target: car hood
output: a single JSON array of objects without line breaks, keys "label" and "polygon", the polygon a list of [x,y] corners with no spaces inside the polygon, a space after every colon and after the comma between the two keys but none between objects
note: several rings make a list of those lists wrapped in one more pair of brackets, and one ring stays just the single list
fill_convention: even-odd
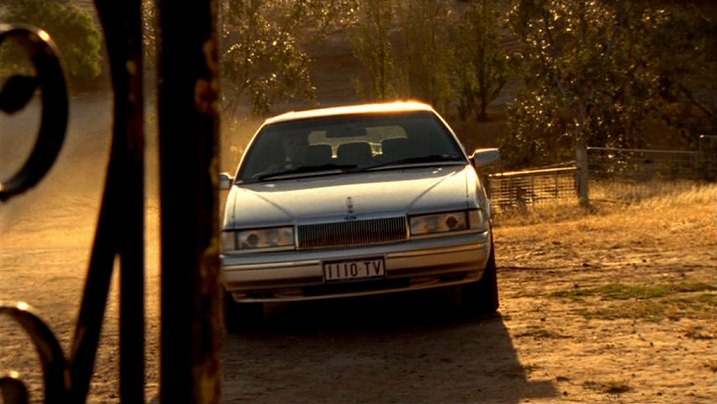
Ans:
[{"label": "car hood", "polygon": [[475,197],[477,180],[474,169],[469,165],[455,166],[427,167],[396,170],[372,171],[246,184],[235,184],[229,193],[224,214],[223,228],[268,227],[278,225],[314,223],[406,215],[429,212],[454,210],[477,206]]}]

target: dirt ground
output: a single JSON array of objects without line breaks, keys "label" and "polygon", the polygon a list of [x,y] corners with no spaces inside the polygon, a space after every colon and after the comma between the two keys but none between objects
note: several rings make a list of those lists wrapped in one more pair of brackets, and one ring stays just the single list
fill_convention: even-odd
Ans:
[{"label": "dirt ground", "polygon": [[[501,307],[497,315],[470,318],[458,312],[456,291],[448,290],[376,298],[269,306],[267,328],[242,335],[225,335],[222,354],[224,403],[713,403],[717,401],[717,187],[694,192],[703,195],[660,205],[618,206],[615,201],[596,201],[594,213],[567,212],[555,217],[497,218],[495,233]],[[74,108],[68,142],[57,165],[40,186],[22,198],[0,206],[0,301],[27,301],[51,326],[65,351],[69,351],[92,240],[103,177],[103,163],[87,156],[87,151],[107,150],[107,126],[90,124],[107,109],[90,99],[82,108]],[[159,288],[156,193],[150,180],[147,217],[147,371],[147,402],[156,401],[158,388]],[[33,402],[42,402],[40,367],[31,342],[15,323],[0,318],[0,373],[16,369],[30,388]],[[114,287],[109,302],[89,403],[117,403],[117,293]],[[2,152],[15,149],[6,127],[0,126]]]},{"label": "dirt ground", "polygon": [[559,222],[500,227],[495,230],[503,307],[501,315],[528,380],[549,382],[557,396],[546,397],[537,401],[667,403],[696,403],[717,401],[717,348],[717,310],[715,290],[717,279],[717,205],[714,186],[710,191],[710,202],[705,204],[672,205],[654,210],[647,206],[619,209],[603,215],[598,214]]},{"label": "dirt ground", "polygon": [[[501,309],[496,316],[467,318],[458,314],[456,294],[448,291],[347,302],[276,308],[267,331],[227,338],[225,362],[227,402],[250,402],[553,403],[712,403],[717,400],[716,287],[717,239],[715,233],[716,193],[709,204],[694,204],[679,218],[668,207],[659,213],[642,207],[612,213],[596,214],[544,223],[509,223],[495,229]],[[628,290],[640,291],[629,298],[614,292]],[[653,295],[646,292],[669,289],[668,293]]]}]

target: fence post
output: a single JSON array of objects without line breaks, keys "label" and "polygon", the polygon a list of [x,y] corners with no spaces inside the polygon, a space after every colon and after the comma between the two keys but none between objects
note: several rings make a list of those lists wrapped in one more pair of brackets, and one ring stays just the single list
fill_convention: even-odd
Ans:
[{"label": "fence post", "polygon": [[588,183],[589,179],[588,160],[588,155],[585,140],[579,138],[577,142],[576,149],[577,185],[577,191],[580,207],[589,207],[589,188]]}]

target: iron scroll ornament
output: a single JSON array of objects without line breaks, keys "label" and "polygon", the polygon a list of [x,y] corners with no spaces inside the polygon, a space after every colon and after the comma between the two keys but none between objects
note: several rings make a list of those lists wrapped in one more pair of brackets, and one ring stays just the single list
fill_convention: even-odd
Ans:
[{"label": "iron scroll ornament", "polygon": [[0,111],[11,114],[23,109],[29,102],[38,88],[41,92],[42,116],[39,131],[35,145],[30,155],[18,172],[6,180],[0,181],[0,203],[14,196],[23,193],[37,184],[53,165],[63,144],[67,127],[68,107],[68,98],[66,85],[57,49],[47,33],[39,29],[25,25],[0,24],[0,47],[6,39],[14,39],[29,53],[30,59],[36,71],[36,76],[18,75],[11,76],[0,90]]},{"label": "iron scroll ornament", "polygon": [[[87,400],[115,262],[119,261],[120,317],[120,398],[123,403],[144,403],[144,281],[143,230],[144,146],[142,81],[141,68],[127,68],[133,66],[142,66],[140,10],[140,1],[112,3],[107,0],[96,0],[96,7],[105,31],[114,97],[114,117],[112,141],[104,189],[82,299],[69,354],[64,355],[52,331],[28,305],[21,303],[1,305],[0,315],[9,315],[28,333],[38,353],[43,371],[44,403],[83,403]],[[68,100],[61,68],[53,45],[41,46],[41,42],[52,44],[43,31],[24,26],[3,25],[3,38],[16,37],[25,51],[29,52],[34,63],[46,62],[52,54],[55,69],[43,65],[34,77],[15,78],[4,85],[2,98],[3,110],[16,111],[23,108],[38,88],[42,91],[42,115],[41,132],[33,153],[23,167],[4,187],[4,200],[23,192],[39,182],[53,164],[61,146],[67,122]],[[24,404],[28,402],[28,390],[15,372],[0,378],[0,392],[6,404]]]},{"label": "iron scroll ornament", "polygon": [[[0,315],[8,315],[21,325],[31,338],[34,345],[39,355],[42,366],[45,391],[45,403],[64,403],[69,401],[69,390],[67,374],[68,368],[61,346],[50,329],[42,320],[27,304],[17,303],[13,305],[1,303],[0,308]],[[4,402],[9,404],[22,403],[27,403],[29,398],[27,389],[16,373],[12,372],[0,377],[0,392]]]},{"label": "iron scroll ornament", "polygon": [[[67,128],[68,112],[68,93],[57,49],[46,32],[28,25],[0,24],[0,46],[7,40],[15,40],[28,55],[36,72],[35,76],[17,75],[10,76],[0,90],[0,111],[11,115],[25,108],[38,90],[41,94],[41,123],[35,144],[31,153],[20,169],[7,180],[0,181],[0,202],[4,202],[28,190],[39,183],[53,165],[63,145]],[[14,319],[27,332],[38,352],[43,372],[46,402],[66,402],[69,397],[66,374],[68,366],[58,340],[49,328],[30,306],[24,303],[0,303],[0,315],[6,315]],[[29,397],[26,387],[14,371],[0,376],[0,395],[5,403],[28,403]]]}]

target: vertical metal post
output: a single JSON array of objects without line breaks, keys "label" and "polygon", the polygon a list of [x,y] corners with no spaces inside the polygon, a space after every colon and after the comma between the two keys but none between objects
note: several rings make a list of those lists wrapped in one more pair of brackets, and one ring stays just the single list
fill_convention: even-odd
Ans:
[{"label": "vertical metal post", "polygon": [[218,358],[220,335],[218,304],[219,290],[217,188],[218,166],[218,83],[215,26],[216,0],[200,0],[185,2],[158,0],[161,34],[158,65],[158,83],[161,220],[161,306],[161,361],[160,400],[164,403],[214,403],[220,400],[220,370]]},{"label": "vertical metal post", "polygon": [[589,207],[589,177],[588,156],[586,140],[585,140],[582,131],[578,136],[576,147],[576,163],[577,171],[576,175],[577,185],[577,193],[580,206],[585,208]]}]

